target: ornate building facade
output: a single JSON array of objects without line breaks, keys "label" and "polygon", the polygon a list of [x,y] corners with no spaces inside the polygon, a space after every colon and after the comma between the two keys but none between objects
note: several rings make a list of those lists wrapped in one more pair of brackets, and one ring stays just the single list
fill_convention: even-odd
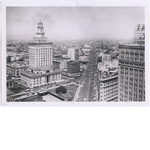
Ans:
[{"label": "ornate building facade", "polygon": [[[145,52],[145,47],[144,42],[145,38],[140,36],[144,34],[142,34],[135,32],[136,35],[134,35],[134,41],[136,38],[136,44],[120,45],[119,46],[119,91],[118,100],[121,101],[145,101]],[[143,31],[142,32],[144,33],[145,29],[144,25],[140,25],[138,29]]]}]

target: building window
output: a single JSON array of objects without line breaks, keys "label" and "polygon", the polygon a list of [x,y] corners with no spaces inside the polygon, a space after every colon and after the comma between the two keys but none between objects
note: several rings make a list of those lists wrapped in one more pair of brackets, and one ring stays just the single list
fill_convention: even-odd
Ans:
[{"label": "building window", "polygon": [[144,56],[144,53],[140,53],[140,56]]},{"label": "building window", "polygon": [[135,54],[133,52],[129,52],[131,53],[129,54],[133,56]]}]

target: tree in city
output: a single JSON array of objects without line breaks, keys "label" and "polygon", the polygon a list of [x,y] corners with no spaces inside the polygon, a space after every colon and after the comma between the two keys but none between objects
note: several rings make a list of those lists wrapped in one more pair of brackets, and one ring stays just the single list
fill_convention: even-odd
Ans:
[{"label": "tree in city", "polygon": [[58,86],[60,87],[56,88],[56,93],[59,94],[63,94],[67,93],[67,91],[66,87],[62,86]]}]

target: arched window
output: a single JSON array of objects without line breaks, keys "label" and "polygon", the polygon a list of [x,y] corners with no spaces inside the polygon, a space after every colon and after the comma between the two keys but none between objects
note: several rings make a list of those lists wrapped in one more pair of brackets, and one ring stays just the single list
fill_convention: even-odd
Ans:
[{"label": "arched window", "polygon": [[135,55],[138,56],[139,55],[138,52],[135,52]]},{"label": "arched window", "polygon": [[121,54],[124,54],[124,51],[121,51]]},{"label": "arched window", "polygon": [[131,50],[130,55],[134,55],[134,54]]},{"label": "arched window", "polygon": [[141,51],[140,56],[144,56],[144,52],[143,54]]},{"label": "arched window", "polygon": [[46,73],[49,73],[51,71],[47,70]]},{"label": "arched window", "polygon": [[126,55],[129,55],[129,53],[130,52],[126,51]]}]

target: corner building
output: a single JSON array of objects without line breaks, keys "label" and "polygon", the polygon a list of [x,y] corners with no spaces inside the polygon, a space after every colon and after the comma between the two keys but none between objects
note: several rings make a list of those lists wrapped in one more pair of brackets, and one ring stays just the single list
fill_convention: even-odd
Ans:
[{"label": "corner building", "polygon": [[134,44],[123,45],[119,45],[119,91],[118,100],[121,101],[145,101],[145,52],[145,25],[143,24],[138,24],[135,29],[134,35],[133,38],[133,42]]},{"label": "corner building", "polygon": [[144,57],[144,53],[145,47],[143,46],[136,46],[124,45],[120,45],[119,48],[120,49],[119,54],[119,97],[119,101],[145,101],[145,68]]},{"label": "corner building", "polygon": [[29,43],[29,70],[21,73],[21,77],[22,83],[26,86],[31,88],[52,83],[61,81],[61,74],[60,70],[53,70],[53,62],[52,53],[53,55],[52,46],[53,42],[48,42],[47,40],[48,38],[44,36],[44,28],[43,24],[40,19],[40,22],[38,23],[36,37],[33,38],[33,42]]}]

